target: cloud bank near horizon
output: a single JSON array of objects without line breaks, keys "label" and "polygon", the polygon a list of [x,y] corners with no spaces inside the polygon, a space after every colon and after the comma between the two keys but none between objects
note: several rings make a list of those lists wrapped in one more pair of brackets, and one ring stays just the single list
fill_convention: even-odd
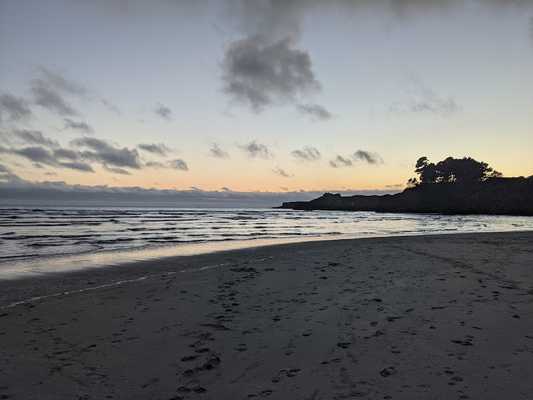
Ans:
[{"label": "cloud bank near horizon", "polygon": [[[190,207],[275,207],[286,201],[306,201],[320,196],[326,191],[292,191],[270,192],[241,192],[225,187],[215,191],[208,191],[197,188],[186,190],[160,189],[135,187],[122,187],[73,185],[60,181],[31,182],[20,178],[0,163],[0,203],[8,204],[12,202],[21,200],[29,203],[38,201],[113,204],[130,204],[155,205],[160,204]],[[391,189],[381,190],[328,190],[331,192],[340,193],[344,195],[352,195],[359,194],[368,195],[396,193],[400,189],[396,187]]]}]

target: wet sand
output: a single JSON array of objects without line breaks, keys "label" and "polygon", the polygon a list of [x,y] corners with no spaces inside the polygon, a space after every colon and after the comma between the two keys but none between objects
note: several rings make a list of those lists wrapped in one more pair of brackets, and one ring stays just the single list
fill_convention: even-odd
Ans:
[{"label": "wet sand", "polygon": [[[533,233],[476,234],[328,241],[283,245],[169,259],[12,281],[0,282],[0,399],[355,399],[530,399],[533,387]],[[39,299],[8,307],[11,303],[42,295]]]}]

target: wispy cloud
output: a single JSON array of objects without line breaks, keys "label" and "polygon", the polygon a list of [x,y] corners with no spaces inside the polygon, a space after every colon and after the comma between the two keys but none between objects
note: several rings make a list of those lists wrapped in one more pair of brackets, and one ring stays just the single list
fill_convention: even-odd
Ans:
[{"label": "wispy cloud", "polygon": [[171,150],[169,147],[162,143],[158,143],[158,144],[153,143],[151,144],[139,144],[138,147],[140,149],[147,152],[161,156],[166,156]]},{"label": "wispy cloud", "polygon": [[408,92],[409,98],[403,102],[397,102],[389,106],[389,111],[397,113],[410,113],[436,115],[443,117],[451,117],[459,112],[463,109],[452,96],[441,96],[432,89],[428,87],[419,80],[415,78],[410,78],[409,83]]},{"label": "wispy cloud", "polygon": [[285,178],[289,178],[293,176],[293,175],[289,173],[285,170],[279,167],[277,167],[272,170],[274,174],[278,175]]},{"label": "wispy cloud", "polygon": [[210,148],[209,151],[210,156],[221,159],[227,159],[230,157],[228,153],[220,147],[217,143],[213,143]]},{"label": "wispy cloud", "polygon": [[35,104],[36,104],[50,111],[58,114],[62,116],[73,116],[78,115],[78,111],[65,100],[60,93],[56,91],[52,88],[46,85],[46,83],[40,80],[34,80],[31,87],[32,92]]},{"label": "wispy cloud", "polygon": [[66,129],[76,130],[86,134],[90,134],[94,132],[93,128],[87,123],[82,121],[77,122],[69,118],[64,118],[65,128]]},{"label": "wispy cloud", "polygon": [[272,153],[267,146],[256,141],[253,141],[247,144],[241,145],[238,146],[251,158],[257,158],[268,159],[273,157]]},{"label": "wispy cloud", "polygon": [[189,169],[188,165],[187,164],[184,160],[180,159],[171,160],[169,164],[171,168],[178,170],[184,171],[188,171]]},{"label": "wispy cloud", "polygon": [[317,148],[309,146],[305,146],[304,148],[295,150],[291,152],[292,156],[301,161],[307,161],[312,162],[317,161],[321,159],[321,154],[319,150]]},{"label": "wispy cloud", "polygon": [[330,166],[334,168],[336,168],[349,167],[353,165],[353,163],[351,159],[343,157],[344,156],[338,155],[335,158],[329,162]]},{"label": "wispy cloud", "polygon": [[168,121],[172,120],[173,116],[173,112],[172,111],[169,107],[159,103],[154,110],[155,114],[161,118]]},{"label": "wispy cloud", "polygon": [[371,165],[375,165],[382,164],[383,160],[381,156],[377,153],[363,150],[358,150],[354,152],[354,153],[347,157],[337,155],[334,159],[329,162],[330,166],[334,168],[351,167],[355,165],[354,162],[364,162]]},{"label": "wispy cloud", "polygon": [[32,112],[26,100],[20,97],[15,96],[8,93],[0,94],[0,123],[5,120],[13,122],[19,122],[28,119],[32,116]]},{"label": "wispy cloud", "polygon": [[332,114],[324,107],[318,104],[297,104],[297,110],[301,113],[308,116],[313,120],[328,120],[332,118]]},{"label": "wispy cloud", "polygon": [[373,165],[382,164],[383,160],[380,155],[376,153],[363,150],[358,150],[352,155],[352,159],[356,161],[363,161],[369,164]]},{"label": "wispy cloud", "polygon": [[61,116],[75,116],[80,114],[65,97],[66,96],[84,99],[88,99],[88,91],[83,85],[68,79],[56,72],[40,66],[39,71],[39,76],[31,81],[31,85],[30,89],[33,96],[33,101],[38,105],[48,110]]}]

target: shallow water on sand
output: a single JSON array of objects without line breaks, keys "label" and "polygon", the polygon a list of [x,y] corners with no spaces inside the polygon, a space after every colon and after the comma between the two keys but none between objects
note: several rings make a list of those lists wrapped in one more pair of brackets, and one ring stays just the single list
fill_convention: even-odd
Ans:
[{"label": "shallow water on sand", "polygon": [[[0,207],[0,271],[28,268],[28,263],[33,264],[44,257],[50,261],[60,256],[81,256],[88,263],[116,262],[120,259],[134,260],[169,255],[191,254],[264,244],[287,242],[326,238],[352,238],[446,233],[512,231],[533,230],[533,217],[495,216],[454,216],[374,213],[367,212],[303,211],[265,209],[189,209],[155,208],[88,208],[66,207],[60,208]],[[50,268],[58,268],[57,263],[49,262]]]}]

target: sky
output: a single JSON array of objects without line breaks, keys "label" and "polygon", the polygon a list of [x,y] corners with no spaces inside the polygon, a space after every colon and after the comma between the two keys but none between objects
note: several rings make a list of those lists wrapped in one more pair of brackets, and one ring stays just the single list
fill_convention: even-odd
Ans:
[{"label": "sky", "polygon": [[435,162],[448,156],[470,156],[486,162],[507,176],[532,176],[533,172],[533,0],[223,0],[211,1],[141,0],[0,0],[0,185],[5,194],[20,187],[109,190],[129,188],[215,194],[241,193],[258,194],[285,193],[306,198],[322,191],[376,193],[400,191],[413,173],[414,162],[423,155]]}]

